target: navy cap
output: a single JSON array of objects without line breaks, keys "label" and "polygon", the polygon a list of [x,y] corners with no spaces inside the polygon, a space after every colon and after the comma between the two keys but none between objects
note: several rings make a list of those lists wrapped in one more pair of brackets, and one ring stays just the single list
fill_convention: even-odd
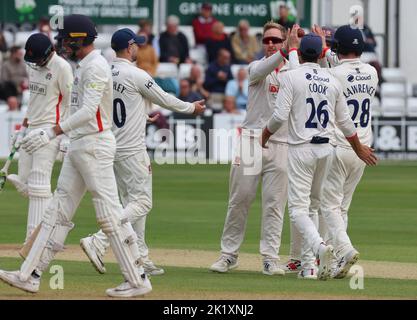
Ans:
[{"label": "navy cap", "polygon": [[307,57],[311,57],[313,58],[317,56],[321,55],[323,45],[321,37],[318,35],[313,33],[309,33],[302,38],[300,45],[300,52]]},{"label": "navy cap", "polygon": [[351,52],[355,52],[361,54],[363,51],[365,43],[364,42],[364,38],[363,34],[361,30],[357,28],[353,28],[349,25],[340,26],[336,31],[334,35],[334,41],[336,45],[340,48],[345,51]]},{"label": "navy cap", "polygon": [[25,51],[24,60],[31,63],[35,63],[48,57],[53,50],[53,46],[51,41],[48,36],[42,33],[37,33],[30,36],[27,41],[25,45]]},{"label": "navy cap", "polygon": [[112,37],[111,42],[111,46],[113,50],[117,51],[122,50],[126,48],[131,44],[135,43],[139,45],[145,44],[147,40],[145,36],[139,36],[136,34],[131,30],[127,28],[123,28],[115,32]]}]

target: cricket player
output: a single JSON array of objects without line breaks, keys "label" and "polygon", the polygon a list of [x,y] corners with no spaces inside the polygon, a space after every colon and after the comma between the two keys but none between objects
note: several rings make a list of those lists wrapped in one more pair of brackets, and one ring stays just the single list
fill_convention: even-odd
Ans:
[{"label": "cricket player", "polygon": [[[376,69],[369,64],[359,61],[364,47],[364,40],[361,30],[345,25],[338,28],[334,35],[332,50],[337,54],[339,64],[328,71],[342,83],[343,94],[348,104],[351,118],[355,125],[359,139],[367,146],[371,146],[373,140],[371,118],[371,107],[378,83],[378,77]],[[321,215],[328,215],[335,212],[343,218],[344,224],[332,225],[327,225],[329,236],[334,247],[336,256],[340,258],[338,264],[332,274],[333,278],[345,278],[351,265],[346,264],[350,257],[356,253],[345,233],[338,230],[342,228],[347,229],[348,213],[353,194],[363,174],[366,165],[357,157],[340,130],[336,130],[336,137],[335,141],[336,147],[335,153],[328,176],[324,183],[323,192],[320,204]]]},{"label": "cricket player", "polygon": [[[269,21],[264,27],[263,34],[263,49],[266,56],[262,59],[251,63],[248,68],[249,82],[248,104],[246,117],[239,132],[236,154],[232,163],[230,174],[228,210],[221,240],[221,257],[210,267],[211,271],[223,273],[238,266],[238,259],[239,249],[243,241],[249,209],[255,197],[259,182],[262,181],[262,218],[260,250],[263,260],[263,273],[267,275],[284,275],[285,271],[278,264],[283,220],[287,196],[287,154],[288,146],[287,142],[288,130],[285,124],[272,136],[269,150],[262,150],[258,142],[262,131],[273,112],[276,98],[280,85],[280,77],[289,70],[283,49],[287,31],[280,25]],[[293,35],[297,34],[295,28]]]},{"label": "cricket player", "polygon": [[[314,197],[321,198],[322,192],[322,186],[327,176],[333,158],[334,150],[330,140],[334,138],[335,125],[341,130],[359,158],[369,165],[375,165],[377,160],[371,148],[360,143],[354,124],[349,115],[349,110],[342,92],[341,83],[325,69],[321,69],[317,62],[322,52],[322,38],[315,34],[310,34],[303,37],[300,46],[301,60],[302,66],[283,75],[274,113],[263,132],[261,138],[262,146],[266,148],[266,143],[273,134],[288,122],[289,131],[288,174],[289,181],[288,196],[288,203],[290,218],[303,237],[304,248],[309,248],[320,261],[317,272],[314,260],[303,261],[303,270],[299,274],[299,278],[317,273],[317,278],[324,281],[330,277],[331,270],[330,266],[333,255],[333,247],[325,243],[318,233],[317,227],[309,217],[310,198]],[[334,212],[323,212],[325,220],[329,221],[328,225],[344,223],[341,216]],[[342,257],[351,265],[358,260],[358,252],[354,255]],[[344,236],[348,237],[344,229]]]},{"label": "cricket player", "polygon": [[116,148],[115,138],[111,130],[113,103],[113,83],[111,71],[106,61],[94,47],[94,43],[97,33],[94,23],[87,16],[75,14],[64,17],[64,28],[59,30],[57,38],[61,39],[68,58],[77,62],[74,74],[74,80],[71,97],[70,115],[66,120],[51,128],[40,128],[32,131],[22,140],[22,147],[30,154],[35,152],[63,133],[69,134],[71,140],[68,153],[64,160],[57,188],[43,217],[40,230],[25,261],[19,271],[8,272],[0,270],[0,279],[10,285],[32,293],[38,292],[42,273],[50,263],[58,251],[62,250],[66,237],[74,225],[71,221],[82,198],[87,190],[91,193],[96,213],[97,221],[108,237],[122,273],[126,281],[119,286],[106,291],[107,295],[114,297],[132,297],[146,294],[152,290],[152,286],[142,267],[135,232],[127,219],[122,219],[123,209],[119,200],[113,168],[113,164]]},{"label": "cricket player", "polygon": [[[326,67],[330,67],[329,72],[339,80],[342,85],[344,94],[348,104],[351,117],[355,124],[360,140],[370,147],[373,140],[372,134],[371,111],[372,100],[375,94],[378,82],[378,76],[374,67],[359,60],[363,50],[364,44],[362,32],[358,29],[346,25],[339,28],[337,36],[333,32],[330,40],[325,29],[316,25],[311,29],[322,37],[324,49],[322,55],[326,60]],[[336,225],[328,227],[319,209],[338,212],[342,217],[345,223],[345,229],[347,229],[347,212],[353,196],[354,191],[361,178],[366,165],[359,160],[340,130],[336,129],[336,152],[327,178],[324,183],[322,199],[311,199],[310,211],[319,216],[319,231],[324,240],[334,245],[335,249],[335,256],[332,277],[337,278],[345,278],[351,266],[346,264],[346,260],[340,259],[338,265],[337,258],[356,254],[347,238],[343,238],[344,233],[338,232]],[[302,245],[291,246],[292,251],[300,251]]]},{"label": "cricket player", "polygon": [[[164,273],[163,269],[156,266],[149,258],[149,251],[145,241],[145,224],[147,215],[152,207],[152,174],[150,161],[146,148],[145,136],[147,117],[147,112],[153,103],[174,111],[179,112],[198,115],[205,111],[203,100],[192,103],[184,102],[165,92],[157,85],[150,75],[143,70],[138,68],[132,62],[136,60],[138,49],[137,45],[147,42],[145,37],[139,37],[128,28],[116,31],[112,37],[111,44],[117,56],[112,63],[113,85],[113,123],[112,130],[116,138],[116,153],[114,165],[114,170],[119,192],[124,209],[123,216],[132,224],[137,236],[137,240],[145,273],[152,275],[159,275]],[[105,268],[103,262],[103,257],[110,244],[109,239],[104,232],[101,230],[91,236],[81,239],[81,246],[98,272],[105,273]]]},{"label": "cricket player", "polygon": [[[71,88],[73,80],[72,70],[68,62],[56,54],[53,45],[48,37],[40,32],[30,36],[26,42],[24,59],[28,67],[30,95],[28,109],[21,128],[17,134],[15,145],[19,145],[26,134],[40,128],[51,128],[61,122],[69,111]],[[19,150],[18,174],[12,174],[7,177],[20,193],[29,198],[29,204],[26,236],[25,243],[36,227],[41,223],[43,215],[52,197],[51,186],[51,175],[54,163],[60,150],[65,151],[65,145],[68,141],[66,136],[61,136],[57,139],[51,140],[44,146],[30,155],[24,149]]]}]

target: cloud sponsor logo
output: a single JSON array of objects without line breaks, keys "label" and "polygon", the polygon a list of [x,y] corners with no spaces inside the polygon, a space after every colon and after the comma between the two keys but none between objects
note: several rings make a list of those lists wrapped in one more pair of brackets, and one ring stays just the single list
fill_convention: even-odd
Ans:
[{"label": "cloud sponsor logo", "polygon": [[367,81],[372,79],[371,75],[367,74],[359,74],[357,75],[348,75],[347,79],[349,82],[360,81]]}]

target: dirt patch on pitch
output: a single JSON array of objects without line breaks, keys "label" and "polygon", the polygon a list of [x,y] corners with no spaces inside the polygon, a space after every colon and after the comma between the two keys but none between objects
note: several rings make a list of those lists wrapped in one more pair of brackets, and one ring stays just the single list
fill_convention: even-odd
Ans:
[{"label": "dirt patch on pitch", "polygon": [[[151,254],[152,260],[157,264],[163,266],[185,267],[198,268],[208,268],[218,258],[219,253],[214,251],[192,250],[164,249],[152,249]],[[375,278],[383,278],[407,280],[417,280],[417,263],[407,263],[380,261],[360,260],[358,264],[363,267],[364,273],[366,277]],[[239,257],[239,270],[250,271],[261,271],[262,265],[262,261],[260,256],[256,254],[241,253]],[[61,260],[80,261],[89,261],[78,245],[69,245],[64,252],[60,252],[56,258]],[[0,257],[8,257],[19,258],[18,251],[20,248],[16,245],[1,244],[0,247]],[[110,251],[105,258],[105,262],[117,262]],[[284,262],[288,257],[282,256]],[[214,297],[217,293],[209,294]],[[263,294],[261,300],[266,298]],[[310,297],[305,298],[310,300]],[[232,299],[235,294],[231,293],[233,295]]]}]

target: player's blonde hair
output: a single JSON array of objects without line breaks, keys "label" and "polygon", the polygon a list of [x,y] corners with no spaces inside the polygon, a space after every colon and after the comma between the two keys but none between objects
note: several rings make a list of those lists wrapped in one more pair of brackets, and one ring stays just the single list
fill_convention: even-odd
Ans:
[{"label": "player's blonde hair", "polygon": [[263,28],[263,36],[267,30],[272,29],[276,29],[280,30],[284,38],[286,38],[287,34],[287,30],[281,25],[277,23],[272,20],[266,23]]}]

